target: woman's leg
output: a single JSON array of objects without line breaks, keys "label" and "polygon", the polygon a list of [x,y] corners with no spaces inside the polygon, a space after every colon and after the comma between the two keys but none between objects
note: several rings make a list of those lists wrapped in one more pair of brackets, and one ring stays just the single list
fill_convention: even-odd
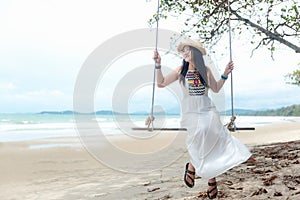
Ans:
[{"label": "woman's leg", "polygon": [[211,178],[213,179],[209,179],[208,182],[208,187],[209,185],[207,192],[208,197],[209,199],[213,199],[217,197],[218,190],[217,189],[217,185],[216,178]]}]

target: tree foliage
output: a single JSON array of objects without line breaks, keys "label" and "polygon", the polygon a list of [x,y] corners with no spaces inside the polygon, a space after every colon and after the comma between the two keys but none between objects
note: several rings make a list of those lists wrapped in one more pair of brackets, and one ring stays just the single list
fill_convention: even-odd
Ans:
[{"label": "tree foliage", "polygon": [[192,36],[197,35],[200,41],[213,45],[217,43],[223,35],[228,33],[229,28],[228,24],[230,12],[231,29],[233,33],[249,35],[252,37],[247,38],[253,45],[253,50],[263,46],[270,50],[272,56],[278,42],[294,50],[295,52],[300,53],[300,16],[299,11],[300,9],[298,0],[228,0],[213,0],[207,0],[203,1],[197,0],[161,0],[160,5],[160,11],[159,16],[155,15],[149,22],[153,23],[158,19],[166,18],[170,15],[182,20],[184,25],[183,35]]},{"label": "tree foliage", "polygon": [[294,105],[290,106],[284,107],[277,109],[268,110],[262,111],[255,111],[250,114],[253,116],[300,116],[300,105]]},{"label": "tree foliage", "polygon": [[[293,72],[286,75],[287,83],[296,85],[300,86],[300,69],[294,71]],[[300,62],[298,65],[300,66]]]}]

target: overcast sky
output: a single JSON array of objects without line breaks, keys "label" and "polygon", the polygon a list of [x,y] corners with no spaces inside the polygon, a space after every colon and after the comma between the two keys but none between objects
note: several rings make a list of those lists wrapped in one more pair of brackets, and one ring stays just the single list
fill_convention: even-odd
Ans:
[{"label": "overcast sky", "polygon": [[[29,112],[37,112],[45,110],[73,110],[73,92],[77,76],[84,62],[97,47],[107,40],[124,32],[142,28],[148,28],[148,20],[156,10],[156,1],[146,2],[146,0],[114,1],[84,0],[1,0],[0,5],[0,23],[1,27],[0,38],[0,113]],[[254,56],[250,58],[251,51],[248,44],[247,36],[233,39],[233,57],[235,64],[234,77],[234,102],[235,108],[257,109],[274,108],[300,103],[300,87],[285,84],[284,75],[296,69],[299,62],[299,55],[281,45],[275,55],[275,60],[272,60],[268,51],[261,49],[255,51]],[[151,97],[151,91],[149,87],[144,90],[137,92],[133,100],[134,104],[129,106],[131,110],[148,110]],[[100,104],[95,103],[95,110],[111,109],[111,97],[114,86],[106,88],[106,93],[97,92],[95,100],[103,99]],[[220,72],[222,72],[228,59],[228,53],[221,56],[227,43],[222,41],[216,48],[217,52],[211,56]],[[128,55],[115,61],[112,65],[122,65],[122,59],[129,59],[141,53],[146,57],[139,56],[139,65],[152,64],[152,51],[143,51]],[[182,28],[173,20],[160,22],[160,27],[178,32]],[[179,103],[174,100],[170,103],[170,98],[164,96],[161,90],[157,93],[162,96],[158,102],[167,106],[172,107]],[[230,81],[225,85],[226,103],[229,106],[230,88]],[[174,64],[174,68],[180,64],[180,59],[166,56],[164,61],[169,63],[178,62],[178,65]],[[113,78],[116,80],[121,79],[126,73],[126,69]],[[109,70],[105,77],[111,77]],[[99,92],[105,88],[98,87]]]}]

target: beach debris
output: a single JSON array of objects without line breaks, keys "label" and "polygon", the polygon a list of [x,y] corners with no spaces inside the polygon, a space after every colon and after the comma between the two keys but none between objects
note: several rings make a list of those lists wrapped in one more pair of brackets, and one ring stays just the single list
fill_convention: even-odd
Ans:
[{"label": "beach debris", "polygon": [[294,161],[296,162],[292,162],[292,164],[300,164],[299,160]]},{"label": "beach debris", "polygon": [[273,171],[269,169],[268,169],[264,172],[267,173],[272,173]]},{"label": "beach debris", "polygon": [[289,190],[297,190],[295,186],[292,185],[296,185],[300,184],[300,176],[284,175],[283,178],[283,182]]},{"label": "beach debris", "polygon": [[140,184],[144,186],[148,186],[152,183],[149,181],[147,182],[142,183]]},{"label": "beach debris", "polygon": [[262,169],[258,169],[254,170],[251,169],[251,171],[250,169],[251,173],[260,174],[265,174],[266,172],[266,171]]},{"label": "beach debris", "polygon": [[231,186],[232,184],[233,186],[233,182],[231,181],[227,181],[227,180],[223,182],[223,184]]},{"label": "beach debris", "polygon": [[274,196],[283,196],[281,192],[279,192],[275,191]]},{"label": "beach debris", "polygon": [[98,193],[100,194],[96,194],[93,196],[97,198],[102,197],[108,195],[110,193]]},{"label": "beach debris", "polygon": [[242,178],[237,179],[241,182],[245,181],[245,180],[244,176],[243,178]]},{"label": "beach debris", "polygon": [[[219,182],[222,186],[227,199],[234,199],[238,196],[242,199],[286,199],[284,200],[293,199],[300,199],[300,176],[299,172],[300,156],[300,140],[286,143],[276,143],[256,146],[250,151],[257,162],[255,166],[249,166],[246,162],[222,174],[222,178]],[[220,195],[217,196],[221,199]]]},{"label": "beach debris", "polygon": [[199,192],[197,197],[200,198],[206,198],[207,196],[207,192],[205,191],[206,192],[203,191],[201,192]]},{"label": "beach debris", "polygon": [[157,187],[150,189],[148,187],[147,191],[149,192],[153,192],[160,189],[159,187]]},{"label": "beach debris", "polygon": [[282,168],[290,166],[289,165],[289,163],[287,162],[284,162],[280,163],[280,165]]},{"label": "beach debris", "polygon": [[227,194],[222,191],[220,190],[219,189],[217,197],[221,199],[224,198],[224,199],[228,199],[228,196],[226,195]]},{"label": "beach debris", "polygon": [[268,193],[266,189],[264,188],[259,188],[258,190],[254,192],[251,196],[260,195],[266,193]]},{"label": "beach debris", "polygon": [[288,160],[294,160],[298,158],[298,155],[295,153],[291,153],[289,154],[288,155]]},{"label": "beach debris", "polygon": [[247,166],[253,166],[257,165],[258,162],[257,161],[254,157],[251,157],[245,162]]},{"label": "beach debris", "polygon": [[173,197],[169,194],[165,195],[163,197],[159,198],[158,199],[158,200],[162,200],[171,199]]},{"label": "beach debris", "polygon": [[237,187],[239,188],[232,187],[228,187],[229,189],[236,190],[243,190],[243,187]]},{"label": "beach debris", "polygon": [[300,184],[300,176],[285,175],[284,175],[283,179],[284,177],[284,183],[293,182],[298,183],[296,184]]},{"label": "beach debris", "polygon": [[263,179],[263,183],[266,187],[267,186],[273,185],[273,181],[278,177],[275,175],[272,176],[268,178],[263,178],[262,181]]},{"label": "beach debris", "polygon": [[300,191],[299,191],[292,193],[292,196],[299,195],[300,193]]},{"label": "beach debris", "polygon": [[293,186],[291,186],[287,184],[285,184],[289,190],[295,190],[297,189]]}]

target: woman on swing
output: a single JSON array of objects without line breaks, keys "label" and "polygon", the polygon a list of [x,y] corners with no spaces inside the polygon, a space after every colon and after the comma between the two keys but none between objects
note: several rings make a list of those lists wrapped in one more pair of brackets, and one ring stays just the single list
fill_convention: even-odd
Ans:
[{"label": "woman on swing", "polygon": [[214,92],[219,92],[233,68],[233,63],[229,61],[220,79],[216,81],[210,69],[204,63],[203,55],[206,55],[206,51],[200,42],[191,40],[187,40],[186,42],[180,43],[177,49],[179,53],[183,55],[183,61],[182,65],[168,75],[164,76],[161,70],[161,58],[158,52],[154,50],[154,56],[158,87],[164,87],[178,80],[183,91],[183,97],[181,105],[181,126],[187,129],[186,145],[190,156],[190,161],[185,165],[184,181],[187,186],[193,188],[195,181],[195,174],[203,178],[208,178],[208,183],[207,196],[211,199],[216,198],[218,193],[217,186],[216,177],[228,170],[248,160],[251,156],[251,154],[245,145],[231,135],[229,131],[222,124],[217,110],[214,104],[208,96],[208,90],[210,89]]}]

